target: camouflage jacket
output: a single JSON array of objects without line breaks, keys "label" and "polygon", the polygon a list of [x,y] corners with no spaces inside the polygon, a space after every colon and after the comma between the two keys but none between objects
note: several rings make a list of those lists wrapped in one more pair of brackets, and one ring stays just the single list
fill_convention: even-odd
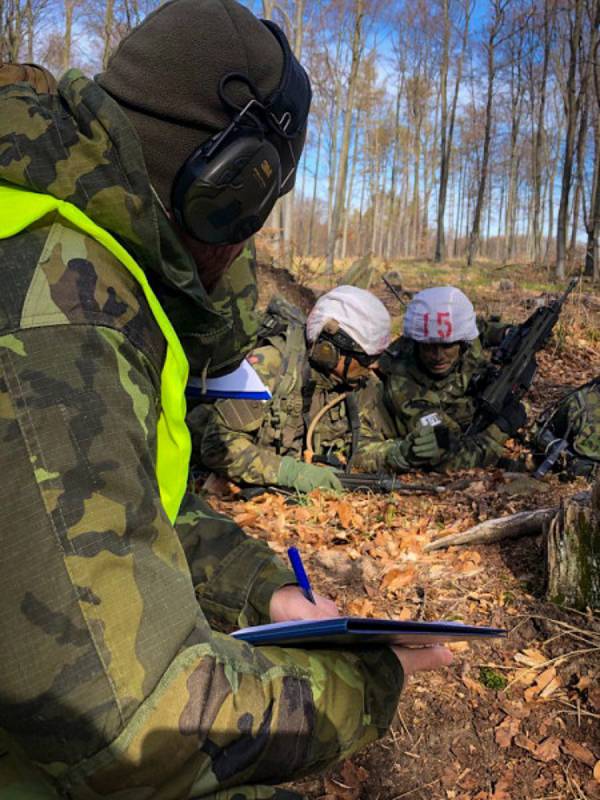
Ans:
[{"label": "camouflage jacket", "polygon": [[[474,416],[475,410],[474,398],[467,391],[472,375],[485,365],[480,344],[476,341],[461,357],[455,368],[444,379],[430,377],[420,366],[413,347],[405,344],[399,356],[384,362],[387,372],[384,376],[383,402],[394,420],[396,438],[383,443],[371,442],[365,437],[362,441],[360,451],[355,463],[358,468],[370,471],[386,471],[392,468],[387,458],[391,448],[395,448],[397,440],[403,440],[419,427],[420,419],[430,414],[436,414],[436,423],[445,427],[447,445],[442,463],[433,465],[413,456],[408,445],[403,454],[403,470],[434,468],[445,471],[483,466],[495,463],[503,453],[503,445],[508,437],[494,423],[478,434],[464,435]],[[399,458],[396,449],[396,463]]]},{"label": "camouflage jacket", "polygon": [[307,428],[314,416],[330,402],[340,399],[317,423],[312,442],[314,454],[336,457],[346,463],[351,454],[352,436],[352,413],[350,403],[355,403],[360,438],[383,443],[386,437],[393,434],[393,425],[385,409],[375,400],[379,392],[379,380],[373,376],[364,387],[345,399],[340,396],[348,389],[312,368],[309,363],[303,328],[295,327],[296,339],[294,353],[290,360],[285,335],[274,336],[251,353],[249,361],[273,395],[272,401],[244,400],[223,400],[216,402],[209,412],[190,419],[194,452],[204,466],[235,481],[257,485],[277,485],[281,460],[285,455],[301,459],[306,445]]},{"label": "camouflage jacket", "polygon": [[[161,506],[155,472],[156,432],[165,341],[136,280],[106,249],[53,213],[0,243],[0,526],[2,606],[0,629],[0,798],[63,796],[73,800],[101,798],[277,797],[276,791],[258,784],[289,780],[350,753],[383,732],[392,717],[402,680],[401,668],[389,649],[349,653],[249,647],[215,630],[267,621],[271,593],[294,577],[262,542],[247,537],[232,521],[211,511],[196,496],[186,496],[174,528]],[[16,83],[0,68],[0,180],[69,200],[121,241],[158,287],[192,267],[152,194],[134,132],[117,106],[98,86],[76,71],[67,73],[58,87],[31,83],[27,72]],[[205,363],[227,322],[198,287],[181,298],[184,308],[195,302],[197,322],[176,310],[174,290],[165,304],[198,365]]]},{"label": "camouflage jacket", "polygon": [[[567,439],[573,457],[584,462],[600,462],[600,377],[569,393],[556,404],[544,412],[532,431],[532,445],[542,460],[545,455],[548,443],[556,439]],[[546,431],[550,434],[550,438],[542,435]]]}]

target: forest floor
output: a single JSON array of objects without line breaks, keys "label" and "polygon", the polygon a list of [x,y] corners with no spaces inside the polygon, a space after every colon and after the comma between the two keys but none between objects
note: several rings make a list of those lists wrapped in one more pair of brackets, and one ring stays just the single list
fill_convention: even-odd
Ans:
[{"label": "forest floor", "polygon": [[[401,697],[397,716],[387,736],[326,775],[294,785],[312,800],[576,800],[600,799],[600,611],[579,612],[554,606],[544,598],[545,561],[543,536],[429,552],[423,548],[436,538],[515,511],[551,506],[587,486],[582,480],[562,484],[554,474],[539,480],[496,470],[472,470],[434,479],[447,489],[437,496],[354,494],[338,496],[317,491],[293,505],[280,495],[266,494],[245,503],[232,485],[215,482],[211,503],[282,554],[291,543],[299,546],[316,589],[335,598],[345,613],[372,616],[425,619],[442,618],[507,628],[507,639],[454,646],[454,664],[443,671],[413,675]],[[585,283],[573,293],[549,346],[539,355],[539,367],[529,399],[531,416],[561,394],[600,373],[600,294]],[[471,297],[479,314],[502,313],[503,319],[521,321],[531,312],[532,300],[557,289],[543,273],[533,274],[527,266],[502,269],[486,264],[470,272],[459,266],[433,267],[423,262],[401,263],[402,287],[411,291],[441,283],[457,284]],[[310,295],[283,271],[266,268],[261,271],[261,301],[273,290],[285,292],[292,301],[310,303]],[[371,288],[386,302],[399,331],[402,305],[377,278]],[[410,475],[406,481],[432,481],[432,475]],[[318,293],[328,286],[309,280],[307,285]]]}]

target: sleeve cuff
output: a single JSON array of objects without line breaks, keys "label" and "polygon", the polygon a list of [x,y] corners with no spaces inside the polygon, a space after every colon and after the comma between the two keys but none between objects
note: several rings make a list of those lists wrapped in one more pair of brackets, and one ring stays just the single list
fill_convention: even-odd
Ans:
[{"label": "sleeve cuff", "polygon": [[404,684],[404,672],[401,664],[390,647],[372,648],[357,651],[365,679],[365,712],[368,717],[368,721],[378,729],[381,736],[388,729],[396,713],[399,697]]},{"label": "sleeve cuff", "polygon": [[222,561],[218,570],[211,576],[211,580],[197,588],[198,600],[205,613],[213,619],[242,627],[270,622],[269,607],[272,593],[283,586],[297,583],[294,575],[264,543],[253,539],[246,539],[239,545]]}]

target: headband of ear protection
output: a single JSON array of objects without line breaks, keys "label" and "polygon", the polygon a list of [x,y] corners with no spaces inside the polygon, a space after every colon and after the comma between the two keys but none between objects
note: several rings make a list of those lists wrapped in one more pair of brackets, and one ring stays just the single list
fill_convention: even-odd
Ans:
[{"label": "headband of ear protection", "polygon": [[[311,89],[307,74],[293,54],[283,31],[273,21],[261,20],[277,39],[283,51],[283,71],[279,85],[267,98],[263,98],[247,76],[240,73],[230,73],[222,77],[219,86],[219,95],[224,106],[235,115],[228,127],[211,138],[194,151],[178,171],[171,191],[171,207],[177,223],[193,237],[208,244],[234,244],[245,240],[263,226],[278,197],[293,187],[297,156],[292,141],[298,139],[295,149],[301,150],[311,99]],[[254,97],[241,110],[225,96],[226,85],[233,80],[245,83]]]}]

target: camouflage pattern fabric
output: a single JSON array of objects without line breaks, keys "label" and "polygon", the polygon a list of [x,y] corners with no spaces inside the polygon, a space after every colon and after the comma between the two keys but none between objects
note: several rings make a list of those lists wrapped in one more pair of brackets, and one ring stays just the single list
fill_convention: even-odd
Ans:
[{"label": "camouflage pattern fabric", "polygon": [[[475,399],[466,392],[473,374],[485,365],[480,344],[477,340],[464,353],[453,370],[444,378],[431,378],[420,366],[413,347],[404,340],[396,358],[390,358],[384,363],[387,373],[384,377],[383,401],[394,421],[396,436],[383,443],[370,442],[364,437],[355,463],[356,467],[366,471],[388,471],[393,468],[403,471],[430,469],[449,471],[493,464],[503,455],[503,445],[508,436],[493,423],[480,433],[468,436],[464,434],[475,415]],[[442,463],[431,464],[412,455],[408,438],[421,424],[421,419],[435,414],[435,424],[444,428],[446,443]],[[389,462],[388,457],[393,448],[396,454],[395,463]],[[397,441],[403,441],[401,458],[398,454]]]},{"label": "camouflage pattern fabric", "polygon": [[600,462],[600,378],[571,392],[556,405],[544,412],[533,430],[532,437],[534,444],[543,429],[547,428],[555,438],[566,438],[574,454],[584,460]]},{"label": "camouflage pattern fabric", "polygon": [[[197,457],[204,466],[234,481],[257,485],[276,485],[282,458],[289,455],[301,460],[306,444],[306,419],[311,420],[317,412],[347,389],[332,379],[310,368],[304,338],[295,359],[298,364],[293,373],[295,377],[293,384],[280,391],[282,382],[293,367],[284,364],[285,340],[283,336],[274,336],[269,343],[256,348],[248,359],[275,398],[268,402],[253,400],[218,400],[207,415],[206,408],[190,419],[193,448],[192,460]],[[313,442],[315,454],[336,457],[345,462],[350,457],[352,430],[345,400],[341,400],[322,417],[316,428]],[[384,409],[372,400],[378,393],[378,381],[374,376],[358,394],[361,436],[383,443],[387,434],[392,436],[393,426]],[[304,397],[303,391],[311,381],[314,385],[307,417],[303,416]]]},{"label": "camouflage pattern fabric", "polygon": [[[2,65],[0,69],[0,94],[2,105],[0,124],[0,178],[15,185],[52,195],[75,205],[118,239],[135,256],[168,314],[188,355],[192,374],[218,374],[237,365],[243,356],[235,350],[240,344],[248,350],[255,332],[248,305],[253,306],[252,289],[242,286],[244,274],[252,285],[252,269],[245,265],[224,282],[234,285],[236,292],[228,309],[226,291],[215,288],[217,303],[213,304],[201,284],[195,264],[175,233],[150,185],[138,140],[132,127],[116,103],[95,83],[76,70],[69,71],[62,79],[58,91],[46,92],[44,82],[49,82],[48,74],[35,68],[35,85],[24,83],[30,73],[24,70],[17,76],[20,82],[14,84],[16,65]],[[251,262],[246,251],[238,259]]]},{"label": "camouflage pattern fabric", "polygon": [[[324,767],[381,735],[391,720],[402,681],[401,667],[389,649],[350,653],[250,647],[216,630],[267,621],[271,593],[295,578],[264,543],[247,537],[232,521],[211,511],[198,497],[187,496],[172,527],[160,502],[155,472],[156,433],[165,342],[138,284],[124,267],[98,243],[52,213],[13,238],[0,240],[0,481],[2,613],[0,631],[0,799],[68,796],[72,800],[171,798],[284,798],[268,786]],[[59,86],[60,97],[36,91],[26,83],[0,86],[0,180],[67,198],[126,245],[133,258],[155,276],[188,260],[154,200],[134,134],[113,101],[79,73],[68,73]],[[224,321],[205,297],[199,335],[204,340],[196,358],[206,364]]]},{"label": "camouflage pattern fabric", "polygon": [[219,343],[216,358],[217,367],[211,368],[210,363],[207,374],[215,375],[219,372],[229,372],[241,362],[239,361],[255,347],[259,322],[259,316],[256,309],[258,294],[256,271],[256,253],[253,241],[249,241],[210,293],[210,299],[213,305],[230,323],[231,334],[223,341]]}]

